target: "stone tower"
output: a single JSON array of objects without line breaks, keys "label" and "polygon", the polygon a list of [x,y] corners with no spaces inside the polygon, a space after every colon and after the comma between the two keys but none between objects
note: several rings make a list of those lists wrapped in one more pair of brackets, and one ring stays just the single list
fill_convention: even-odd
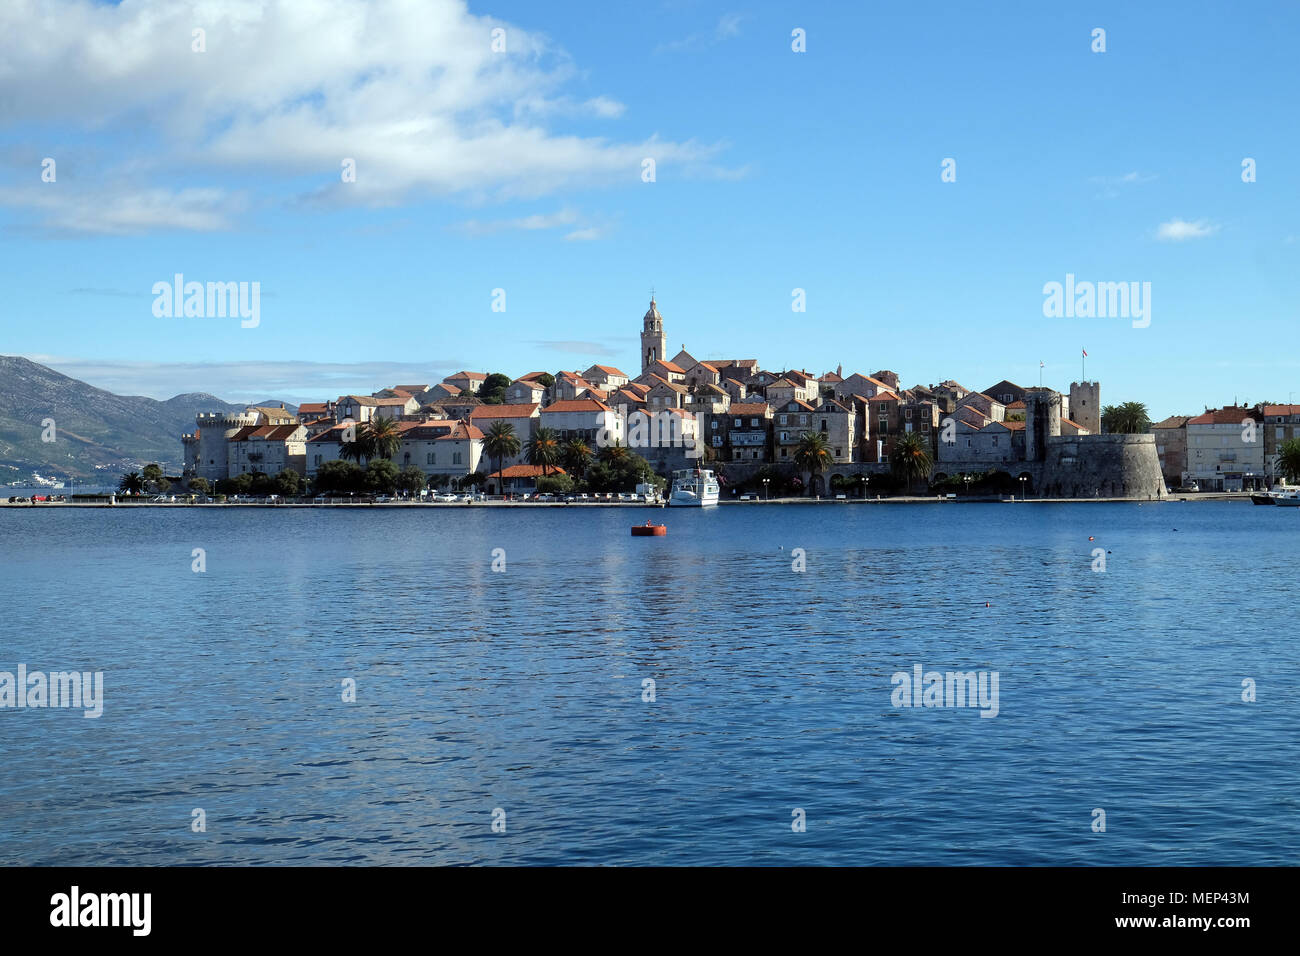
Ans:
[{"label": "stone tower", "polygon": [[1069,419],[1095,435],[1101,433],[1100,420],[1099,382],[1072,382],[1069,391]]},{"label": "stone tower", "polygon": [[1025,428],[1025,458],[1029,461],[1044,461],[1047,456],[1047,439],[1060,437],[1061,431],[1061,414],[1062,396],[1050,388],[1034,387],[1026,390],[1024,401],[1026,405]]},{"label": "stone tower", "polygon": [[663,325],[663,318],[657,308],[654,298],[652,297],[649,309],[643,318],[643,330],[641,334],[642,353],[641,358],[641,370],[643,374],[654,362],[666,360],[666,338]]},{"label": "stone tower", "polygon": [[[242,428],[258,424],[258,416],[256,412],[246,410],[242,413],[200,413],[196,416],[197,434],[197,457],[195,464],[196,475],[211,481],[229,478],[227,441]],[[186,455],[191,454],[191,448],[186,444]]]}]

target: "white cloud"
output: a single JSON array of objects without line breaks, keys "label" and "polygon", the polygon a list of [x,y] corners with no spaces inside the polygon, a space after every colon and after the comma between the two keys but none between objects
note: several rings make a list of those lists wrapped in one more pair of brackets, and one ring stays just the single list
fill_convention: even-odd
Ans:
[{"label": "white cloud", "polygon": [[[581,72],[547,36],[469,11],[464,0],[230,0],[221,4],[136,0],[116,6],[84,0],[3,0],[0,10],[0,121],[12,130],[30,123],[58,124],[88,137],[88,148],[118,155],[117,168],[107,171],[100,209],[76,211],[71,200],[8,193],[0,201],[42,212],[56,228],[114,233],[159,228],[215,229],[227,226],[220,199],[168,201],[160,184],[184,177],[172,190],[228,188],[228,178],[244,176],[249,188],[277,189],[318,205],[390,206],[432,197],[454,196],[471,201],[540,197],[572,187],[639,183],[641,159],[653,156],[660,167],[678,164],[697,173],[712,167],[722,147],[642,136],[615,138],[567,133],[553,124],[573,115],[612,121],[623,115],[625,106],[607,95],[575,96],[567,90],[584,82]],[[191,30],[205,29],[206,53],[191,51]],[[356,182],[341,182],[341,162],[356,160]],[[506,53],[493,52],[491,30],[505,29]]]},{"label": "white cloud", "polygon": [[121,360],[97,360],[58,355],[28,354],[27,358],[72,377],[117,394],[140,395],[165,400],[181,393],[206,392],[228,402],[253,402],[272,398],[292,402],[321,401],[352,393],[367,394],[395,383],[434,383],[470,364],[461,358],[422,362],[367,362],[337,363],[298,361],[176,362],[152,362]]},{"label": "white cloud", "polygon": [[81,234],[128,235],[156,231],[178,230],[208,232],[227,229],[231,226],[230,214],[242,208],[243,203],[240,197],[212,188],[172,189],[165,188],[141,189],[84,188],[80,185],[39,183],[28,186],[0,188],[0,205],[37,210],[42,214],[41,232],[51,235]]},{"label": "white cloud", "polygon": [[565,240],[572,241],[589,241],[603,239],[607,234],[606,230],[602,227],[592,226],[572,231],[564,236]]},{"label": "white cloud", "polygon": [[727,13],[722,16],[711,31],[694,33],[684,38],[659,44],[655,49],[655,53],[676,52],[707,48],[739,35],[742,15],[734,13]]},{"label": "white cloud", "polygon": [[524,217],[489,221],[469,220],[460,224],[459,229],[472,236],[483,236],[507,231],[522,230],[528,231],[552,229],[576,224],[579,217],[576,211],[567,208],[551,214],[536,214]]},{"label": "white cloud", "polygon": [[1159,225],[1156,238],[1167,241],[1181,241],[1206,237],[1219,230],[1219,226],[1212,224],[1205,220],[1199,220],[1191,222],[1180,219],[1174,219]]}]

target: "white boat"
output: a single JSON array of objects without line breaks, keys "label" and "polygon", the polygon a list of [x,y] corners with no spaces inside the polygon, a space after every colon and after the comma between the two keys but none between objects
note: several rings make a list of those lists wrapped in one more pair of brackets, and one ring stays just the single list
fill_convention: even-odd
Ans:
[{"label": "white boat", "polygon": [[1296,491],[1292,491],[1273,495],[1275,504],[1282,507],[1300,507],[1300,492]]},{"label": "white boat", "polygon": [[668,502],[669,506],[699,507],[717,505],[719,498],[719,486],[712,470],[686,469],[673,471],[673,482]]}]

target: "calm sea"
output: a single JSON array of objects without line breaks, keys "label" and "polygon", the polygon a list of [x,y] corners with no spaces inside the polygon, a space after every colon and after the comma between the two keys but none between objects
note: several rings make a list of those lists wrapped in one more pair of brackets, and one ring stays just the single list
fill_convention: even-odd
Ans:
[{"label": "calm sea", "polygon": [[[1295,864],[1300,861],[1300,710],[1294,566],[1300,511],[1227,503],[728,506],[701,512],[590,508],[381,510],[0,509],[0,671],[102,670],[104,715],[52,709],[0,709],[0,864]],[[998,710],[893,707],[891,674],[924,670],[998,672]],[[669,525],[665,538],[631,538],[628,525],[652,515]],[[1105,572],[1092,570],[1097,547],[1107,551]],[[1241,700],[1248,678],[1258,699]]]}]

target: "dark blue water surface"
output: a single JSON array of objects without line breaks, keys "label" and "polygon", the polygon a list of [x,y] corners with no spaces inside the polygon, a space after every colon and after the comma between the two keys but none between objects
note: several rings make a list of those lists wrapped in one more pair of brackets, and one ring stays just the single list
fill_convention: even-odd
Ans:
[{"label": "dark blue water surface", "polygon": [[[669,526],[666,538],[631,538],[628,527],[652,512],[618,508],[237,509],[0,509],[0,670],[103,670],[106,704],[99,720],[75,710],[0,709],[0,864],[300,864],[479,863],[542,864],[1295,864],[1300,861],[1300,711],[1294,563],[1300,512],[1225,501],[1158,504],[988,504],[763,506],[653,512]],[[1000,715],[990,720],[974,709],[895,709],[890,676],[918,663],[929,669],[998,671]],[[1109,549],[1105,573],[1091,570],[1093,548]],[[791,571],[792,548],[806,549],[806,572]],[[1258,702],[1242,702],[1242,679],[1256,681]],[[342,702],[343,679],[356,679],[357,702]],[[1093,808],[1106,810],[1106,833],[1092,832]],[[207,571],[192,572],[192,549],[205,549]],[[206,811],[207,832],[191,831],[193,809]],[[506,833],[492,832],[493,809],[505,810]],[[806,812],[806,833],[791,830],[794,808]],[[506,571],[492,572],[495,548],[505,549]],[[642,701],[645,677],[656,681],[655,702]]]}]

